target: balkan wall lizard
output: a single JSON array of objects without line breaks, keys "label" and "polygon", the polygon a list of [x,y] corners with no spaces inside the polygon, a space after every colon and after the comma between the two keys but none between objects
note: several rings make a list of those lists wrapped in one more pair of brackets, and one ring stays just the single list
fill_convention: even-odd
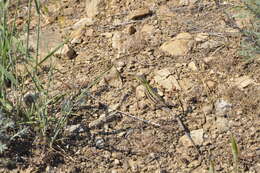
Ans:
[{"label": "balkan wall lizard", "polygon": [[145,94],[148,99],[158,106],[163,110],[167,112],[174,117],[175,117],[180,127],[181,127],[185,134],[191,142],[192,144],[196,149],[201,156],[201,153],[199,149],[196,145],[191,136],[188,130],[185,126],[181,119],[178,115],[173,114],[173,113],[170,107],[160,95],[156,92],[154,90],[150,85],[147,80],[146,80],[144,76],[136,76],[136,78],[145,88]]}]

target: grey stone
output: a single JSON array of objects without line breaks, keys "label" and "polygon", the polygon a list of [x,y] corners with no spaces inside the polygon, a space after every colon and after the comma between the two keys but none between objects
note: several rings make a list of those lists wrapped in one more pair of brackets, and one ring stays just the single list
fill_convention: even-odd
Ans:
[{"label": "grey stone", "polygon": [[219,99],[215,102],[215,106],[216,114],[221,115],[223,115],[224,114],[232,108],[232,104],[223,99]]}]

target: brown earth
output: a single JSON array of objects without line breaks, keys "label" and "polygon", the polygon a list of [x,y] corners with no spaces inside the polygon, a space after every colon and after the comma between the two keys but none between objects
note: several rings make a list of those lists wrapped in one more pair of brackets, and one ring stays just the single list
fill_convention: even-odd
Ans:
[{"label": "brown earth", "polygon": [[[10,150],[13,154],[12,159],[16,158],[16,168],[11,170],[1,169],[6,172],[109,172],[113,173],[134,172],[158,172],[199,173],[208,172],[210,160],[214,160],[217,172],[231,172],[233,166],[230,139],[232,135],[236,138],[240,151],[239,168],[245,172],[254,173],[260,170],[259,160],[260,152],[259,148],[260,80],[260,61],[259,56],[247,61],[239,55],[241,36],[239,30],[247,26],[246,20],[232,17],[237,12],[232,9],[237,2],[221,2],[205,0],[182,1],[152,0],[109,0],[105,1],[93,0],[68,0],[54,1],[44,2],[49,12],[45,12],[41,22],[42,42],[40,51],[41,55],[48,53],[46,47],[54,48],[63,40],[69,37],[68,50],[61,51],[59,56],[54,57],[45,62],[44,66],[48,67],[51,62],[54,67],[53,84],[48,90],[53,95],[62,92],[72,95],[83,90],[87,86],[100,74],[113,65],[110,70],[102,76],[102,80],[93,86],[88,92],[91,96],[85,96],[71,114],[62,140],[51,149],[37,141],[33,135],[28,137],[33,142],[21,141],[14,145]],[[179,114],[190,131],[201,152],[200,156],[184,135],[176,120],[165,112],[151,105],[144,96],[143,89],[133,77],[138,74],[144,74],[149,81],[168,102],[174,105],[173,112]],[[28,12],[24,8],[26,4],[20,4],[19,11],[19,24],[21,31],[25,24]],[[34,38],[37,21],[37,16],[34,12],[31,23],[31,38]],[[44,70],[40,76],[47,83],[49,73]],[[60,112],[60,108],[55,108],[57,117]],[[35,47],[35,38],[30,44]],[[77,126],[77,131],[69,129]],[[128,115],[140,118],[138,120]],[[23,148],[18,144],[25,144]],[[143,120],[149,120],[146,124]],[[159,128],[152,124],[158,124]]]}]

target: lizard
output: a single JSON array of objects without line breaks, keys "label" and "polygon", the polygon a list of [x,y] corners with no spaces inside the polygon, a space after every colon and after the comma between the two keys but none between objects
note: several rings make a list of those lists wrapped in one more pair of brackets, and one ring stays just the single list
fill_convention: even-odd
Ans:
[{"label": "lizard", "polygon": [[192,144],[196,149],[199,154],[200,156],[201,154],[201,153],[199,149],[192,138],[189,132],[189,131],[184,124],[179,116],[172,113],[171,106],[165,102],[165,101],[154,89],[149,83],[143,75],[136,75],[136,79],[145,87],[145,95],[150,101],[158,106],[163,110],[167,112],[174,117],[175,117],[180,127],[181,127],[185,134],[191,142]]}]

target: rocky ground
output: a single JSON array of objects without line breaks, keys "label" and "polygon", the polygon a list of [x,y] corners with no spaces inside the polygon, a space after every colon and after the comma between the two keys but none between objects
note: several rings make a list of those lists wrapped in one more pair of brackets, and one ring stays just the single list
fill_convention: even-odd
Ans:
[{"label": "rocky ground", "polygon": [[[186,0],[169,1],[165,0],[65,0],[59,1],[51,0],[44,3],[48,9],[44,13],[41,23],[41,42],[40,51],[41,57],[69,37],[69,42],[52,58],[47,60],[44,65],[54,67],[52,83],[48,90],[54,95],[59,92],[74,93],[81,91],[87,86],[99,75],[103,73],[101,81],[96,83],[87,93],[91,93],[78,103],[78,107],[70,117],[62,141],[52,149],[45,148],[39,144],[28,144],[23,151],[17,151],[15,156],[21,158],[14,170],[23,172],[109,172],[113,173],[134,172],[156,172],[201,173],[208,172],[210,160],[214,160],[217,172],[230,172],[233,167],[230,139],[232,135],[236,138],[240,151],[239,168],[245,172],[254,173],[260,170],[259,160],[260,152],[259,148],[260,78],[260,61],[259,56],[247,61],[239,55],[241,36],[240,29],[246,27],[250,19],[234,18],[237,13],[233,8],[237,1],[230,1]],[[165,100],[173,106],[172,111],[180,116],[190,131],[193,139],[201,151],[201,156],[186,137],[174,117],[150,104],[145,96],[143,87],[135,80],[134,76],[144,74],[151,84]],[[17,23],[22,31],[27,17],[26,4],[21,3]],[[35,50],[37,15],[33,13],[31,24],[31,45]],[[41,75],[42,79],[47,81],[49,77],[48,73],[43,71]]]}]

